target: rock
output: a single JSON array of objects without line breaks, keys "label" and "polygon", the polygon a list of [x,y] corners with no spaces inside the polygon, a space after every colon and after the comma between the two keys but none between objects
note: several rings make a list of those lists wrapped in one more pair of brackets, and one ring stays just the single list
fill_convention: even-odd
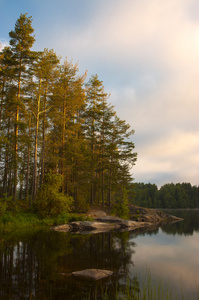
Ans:
[{"label": "rock", "polygon": [[141,229],[150,228],[158,226],[162,224],[177,222],[183,220],[158,210],[139,207],[137,206],[130,206],[130,210],[131,220],[124,220],[120,218],[111,216],[107,216],[103,211],[94,211],[96,216],[94,221],[83,221],[71,222],[69,226],[68,224],[53,227],[52,229],[56,231],[66,232],[71,231],[71,232],[88,234],[90,233],[95,234],[93,233],[109,232],[114,230],[121,231],[131,231],[137,229]]},{"label": "rock", "polygon": [[134,220],[141,222],[147,222],[155,224],[160,224],[171,223],[175,222],[182,221],[182,219],[168,214],[162,211],[160,211],[156,209],[152,209],[135,206],[131,205],[130,207],[130,211],[131,219]]},{"label": "rock", "polygon": [[72,230],[72,227],[71,226],[67,224],[62,224],[64,225],[53,226],[55,227],[51,228],[52,230],[57,231],[63,232],[67,232]]},{"label": "rock", "polygon": [[91,218],[102,217],[106,216],[106,213],[104,211],[100,210],[90,210],[88,214],[88,216],[93,217]]},{"label": "rock", "polygon": [[105,222],[112,223],[121,223],[123,219],[122,219],[118,217],[112,216],[107,216],[106,214],[106,216],[94,218],[94,220],[98,222],[102,222],[107,223]]},{"label": "rock", "polygon": [[112,275],[113,273],[113,272],[108,270],[94,269],[85,269],[85,270],[74,272],[72,272],[73,277],[74,276],[86,278],[97,280],[104,278],[105,278]]},{"label": "rock", "polygon": [[153,225],[149,222],[139,222],[128,220],[122,220],[121,224],[120,222],[120,227],[123,228],[129,228],[127,229],[132,230],[143,227],[149,226]]},{"label": "rock", "polygon": [[129,220],[125,220],[117,218],[114,223],[93,221],[83,221],[71,222],[70,225],[62,225],[53,227],[52,229],[56,231],[66,232],[70,231],[71,232],[77,233],[86,234],[92,233],[93,234],[105,232],[109,232],[114,230],[121,231],[131,231],[139,228],[148,227],[152,225],[152,223],[142,222],[137,222]]},{"label": "rock", "polygon": [[107,232],[112,230],[119,229],[120,227],[118,224],[108,223],[92,221],[79,221],[75,222],[71,222],[70,224],[72,227],[72,231],[78,233],[90,233],[88,232],[94,233]]}]

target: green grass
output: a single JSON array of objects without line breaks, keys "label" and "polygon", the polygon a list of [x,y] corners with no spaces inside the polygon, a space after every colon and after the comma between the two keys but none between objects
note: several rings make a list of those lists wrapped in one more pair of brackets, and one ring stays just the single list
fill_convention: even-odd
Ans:
[{"label": "green grass", "polygon": [[92,219],[85,217],[87,216],[76,214],[70,213],[62,215],[59,215],[55,217],[51,217],[43,218],[38,215],[35,213],[27,211],[28,212],[22,211],[21,212],[11,213],[12,212],[7,212],[2,216],[0,218],[0,229],[6,230],[17,229],[21,229],[25,227],[28,228],[35,228],[47,226],[52,226],[64,224],[74,221],[79,221],[90,220]]},{"label": "green grass", "polygon": [[[181,293],[179,292],[178,294],[171,289],[169,285],[164,282],[160,280],[152,281],[151,276],[149,271],[147,271],[143,278],[135,276],[133,279],[128,278],[125,284],[113,284],[110,286],[104,288],[103,286],[98,286],[94,291],[90,291],[87,296],[86,300],[96,300],[100,299],[107,300],[166,300],[193,300],[189,295],[185,295],[183,291],[183,287],[181,287]],[[197,296],[194,300],[199,300],[199,286],[196,285],[196,292]]]}]

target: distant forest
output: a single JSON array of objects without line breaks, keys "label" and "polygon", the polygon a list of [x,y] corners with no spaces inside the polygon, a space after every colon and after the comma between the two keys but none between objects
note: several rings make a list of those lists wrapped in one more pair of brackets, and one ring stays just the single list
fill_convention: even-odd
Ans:
[{"label": "distant forest", "polygon": [[3,48],[0,53],[0,198],[8,197],[15,201],[19,200],[27,201],[32,205],[43,186],[43,193],[47,191],[45,178],[51,178],[51,188],[56,181],[60,192],[73,198],[76,209],[80,209],[88,204],[111,205],[115,200],[117,195],[122,193],[129,185],[132,179],[130,170],[135,163],[137,155],[134,151],[134,144],[130,137],[135,133],[126,122],[118,117],[113,107],[108,101],[109,96],[105,91],[102,80],[101,82],[96,74],[87,80],[87,74],[79,75],[78,65],[66,60],[62,63],[60,59],[53,50],[35,51],[31,50],[35,41],[34,30],[32,26],[32,17],[28,17],[27,14],[21,14],[15,25],[14,29],[9,32],[10,39],[9,46]]},{"label": "distant forest", "polygon": [[133,183],[129,190],[129,202],[136,205],[151,208],[199,208],[199,186],[193,186],[189,183],[176,183],[178,184],[171,183],[163,185],[159,190],[155,184]]}]

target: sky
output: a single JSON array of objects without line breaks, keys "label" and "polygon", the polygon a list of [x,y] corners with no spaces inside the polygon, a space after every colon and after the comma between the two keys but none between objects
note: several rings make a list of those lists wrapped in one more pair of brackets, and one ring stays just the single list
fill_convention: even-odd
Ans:
[{"label": "sky", "polygon": [[135,131],[132,140],[135,144],[135,150],[138,154],[136,165],[132,168],[132,172],[135,182],[154,183],[159,187],[167,183],[189,182],[193,185],[199,185],[199,119],[198,114],[199,92],[199,0],[48,0],[0,0],[0,43],[4,46],[9,44],[9,32],[14,29],[15,24],[21,13],[26,13],[34,19],[32,23],[36,40],[33,50],[52,49],[64,59],[72,60],[79,65],[79,73],[83,74],[87,69],[88,73],[87,81],[92,74],[96,74],[103,82],[106,92],[110,93],[109,102],[114,105],[118,116],[122,119],[127,121]]}]

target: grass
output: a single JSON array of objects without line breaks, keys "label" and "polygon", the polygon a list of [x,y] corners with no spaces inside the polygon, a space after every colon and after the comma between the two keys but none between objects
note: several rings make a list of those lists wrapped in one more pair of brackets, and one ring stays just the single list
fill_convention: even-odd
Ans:
[{"label": "grass", "polygon": [[2,230],[21,229],[25,227],[30,228],[47,227],[64,224],[74,221],[78,221],[91,220],[91,219],[83,215],[73,213],[69,213],[61,215],[54,217],[43,218],[38,215],[37,214],[30,211],[19,211],[21,212],[10,213],[12,212],[7,212],[2,216],[0,218],[0,229]]},{"label": "grass", "polygon": [[[128,278],[125,284],[113,284],[107,287],[98,286],[94,291],[90,291],[87,296],[86,300],[97,300],[101,299],[106,300],[165,300],[194,300],[190,296],[191,295],[185,296],[182,286],[178,294],[172,290],[168,283],[166,284],[160,280],[152,281],[150,272],[148,270],[143,278],[135,276],[133,279]],[[199,300],[199,286],[196,285],[196,296],[195,300]]]}]

